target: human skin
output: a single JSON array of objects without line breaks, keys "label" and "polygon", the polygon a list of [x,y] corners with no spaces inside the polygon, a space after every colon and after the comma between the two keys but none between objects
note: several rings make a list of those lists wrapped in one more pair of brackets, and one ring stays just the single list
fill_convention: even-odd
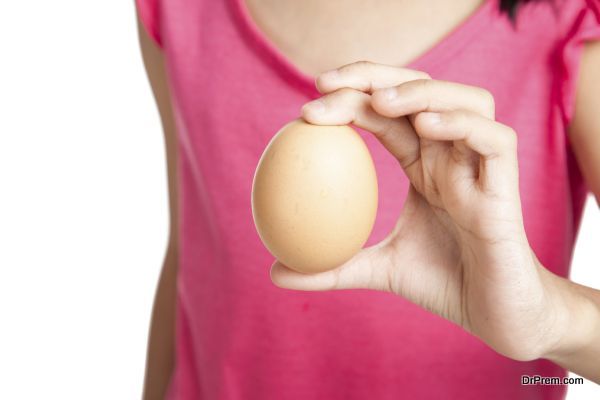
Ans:
[{"label": "human skin", "polygon": [[[433,45],[454,26],[469,15],[480,2],[471,0],[439,0],[424,2],[410,1],[378,2],[376,10],[363,0],[302,0],[245,0],[254,19],[281,51],[307,74],[316,75],[328,69],[367,57],[363,51],[369,50],[368,58],[383,63],[402,65]],[[175,161],[177,157],[175,143],[176,130],[173,122],[172,107],[167,88],[163,53],[148,36],[144,29],[139,29],[140,42],[146,68],[163,124],[169,181],[171,233],[156,294],[149,337],[143,399],[148,400],[163,399],[172,371],[174,355],[175,288],[178,258],[177,222],[178,218]],[[597,111],[600,103],[597,95],[600,91],[600,45],[587,44],[582,62],[574,117],[570,131],[570,140],[587,185],[596,196],[600,195],[600,115]],[[353,27],[361,27],[361,32],[350,32],[342,26],[331,26],[330,12],[340,16],[332,21],[350,21]],[[304,38],[299,32],[313,32],[311,46],[306,46],[306,41],[295,42],[293,38]],[[401,43],[400,51],[390,52],[388,43]],[[563,285],[571,285],[588,294],[589,289],[562,280]],[[578,367],[569,367],[566,362],[561,362],[568,368],[580,373]],[[420,23],[426,13],[429,24]],[[351,33],[353,40],[343,40]],[[355,43],[365,43],[361,48]],[[417,10],[425,6],[427,10]],[[372,18],[364,19],[373,13]]]},{"label": "human skin", "polygon": [[537,259],[527,240],[520,203],[517,155],[517,135],[511,128],[494,120],[494,97],[484,89],[451,82],[432,80],[423,72],[360,61],[322,74],[317,79],[317,87],[324,96],[305,105],[301,113],[308,122],[321,125],[353,124],[373,133],[395,158],[411,183],[403,210],[393,231],[377,245],[364,249],[348,262],[333,270],[312,274],[297,273],[276,261],[271,270],[272,281],[279,287],[302,290],[326,290],[362,288],[391,292],[455,323],[482,340],[499,353],[516,360],[524,361],[547,358],[596,382],[600,382],[600,291],[575,284],[550,272]]},{"label": "human skin", "polygon": [[170,229],[162,268],[156,291],[149,334],[144,384],[142,398],[146,400],[163,399],[172,373],[174,362],[176,283],[178,268],[178,205],[176,163],[177,158],[176,143],[176,130],[165,70],[164,57],[160,49],[154,44],[138,21],[138,31],[143,59],[146,70],[152,89],[160,116],[165,139],[166,163],[168,175],[169,209]]}]

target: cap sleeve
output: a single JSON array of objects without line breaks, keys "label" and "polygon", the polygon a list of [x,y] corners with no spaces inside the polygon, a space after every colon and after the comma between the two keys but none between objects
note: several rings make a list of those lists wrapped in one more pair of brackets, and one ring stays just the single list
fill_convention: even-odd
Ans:
[{"label": "cap sleeve", "polygon": [[155,43],[162,48],[162,40],[160,26],[160,0],[135,0],[139,18],[145,30]]},{"label": "cap sleeve", "polygon": [[571,9],[564,12],[563,15],[569,17],[563,26],[560,52],[560,56],[561,63],[560,67],[561,97],[560,107],[564,121],[568,124],[573,117],[577,83],[582,52],[585,42],[587,41],[600,39],[600,0],[565,0]]}]

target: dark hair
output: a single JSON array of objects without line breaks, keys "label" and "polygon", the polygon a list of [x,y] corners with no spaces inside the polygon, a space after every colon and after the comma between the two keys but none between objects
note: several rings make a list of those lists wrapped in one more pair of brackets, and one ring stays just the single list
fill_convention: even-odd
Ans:
[{"label": "dark hair", "polygon": [[519,5],[531,1],[529,0],[501,0],[500,3],[500,8],[502,12],[506,12],[510,17],[510,18],[514,20],[516,16],[518,9]]}]

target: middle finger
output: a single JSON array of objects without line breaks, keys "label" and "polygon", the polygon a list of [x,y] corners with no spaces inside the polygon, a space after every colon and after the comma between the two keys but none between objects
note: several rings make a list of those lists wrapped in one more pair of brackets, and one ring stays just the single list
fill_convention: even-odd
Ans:
[{"label": "middle finger", "polygon": [[406,118],[389,118],[375,112],[371,106],[371,96],[361,91],[345,88],[328,94],[318,99],[305,104],[302,110],[302,116],[307,122],[319,125],[343,125],[351,123],[373,133],[376,137],[399,162],[405,170],[419,158],[419,140],[412,126]]}]

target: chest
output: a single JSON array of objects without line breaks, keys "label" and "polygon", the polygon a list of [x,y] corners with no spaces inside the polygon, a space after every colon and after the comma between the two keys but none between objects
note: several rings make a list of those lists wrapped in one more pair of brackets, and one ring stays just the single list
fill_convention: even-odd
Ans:
[{"label": "chest", "polygon": [[359,60],[366,60],[393,65],[406,65],[434,46],[474,13],[482,4],[484,0],[431,0],[427,1],[401,0],[328,0],[239,0],[244,2],[251,18],[268,39],[295,65],[306,74],[315,75],[326,70]]}]

